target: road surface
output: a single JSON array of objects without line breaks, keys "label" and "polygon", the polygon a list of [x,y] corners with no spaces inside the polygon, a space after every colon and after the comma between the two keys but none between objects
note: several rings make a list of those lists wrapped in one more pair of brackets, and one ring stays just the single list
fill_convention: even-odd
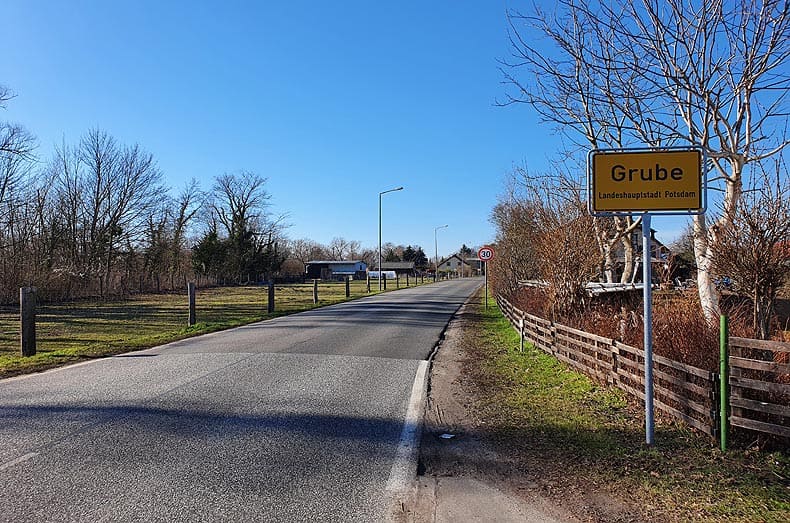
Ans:
[{"label": "road surface", "polygon": [[0,521],[381,521],[386,515],[392,493],[413,470],[408,468],[409,436],[414,424],[403,421],[412,415],[429,355],[453,313],[480,284],[480,280],[465,279],[402,290],[169,344],[161,347],[0,382]]}]

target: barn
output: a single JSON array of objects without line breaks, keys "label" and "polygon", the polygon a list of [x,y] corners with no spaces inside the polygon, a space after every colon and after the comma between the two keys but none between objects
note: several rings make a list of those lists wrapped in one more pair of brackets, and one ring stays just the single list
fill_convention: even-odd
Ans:
[{"label": "barn", "polygon": [[354,279],[366,279],[367,264],[363,261],[359,260],[351,260],[347,261],[341,260],[316,260],[314,261],[308,261],[305,266],[305,274],[307,279],[336,280],[341,280],[347,277]]}]

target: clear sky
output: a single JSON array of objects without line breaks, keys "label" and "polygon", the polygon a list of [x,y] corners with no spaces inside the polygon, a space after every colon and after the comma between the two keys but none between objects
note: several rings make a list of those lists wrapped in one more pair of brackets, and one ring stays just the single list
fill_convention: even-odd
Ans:
[{"label": "clear sky", "polygon": [[[245,169],[267,176],[274,213],[288,213],[290,238],[311,238],[325,244],[338,235],[372,248],[378,244],[378,192],[402,185],[405,190],[384,196],[384,241],[422,246],[430,257],[434,252],[434,227],[449,224],[439,232],[440,255],[455,251],[463,244],[480,246],[494,238],[488,217],[512,165],[525,163],[539,172],[559,147],[559,140],[526,105],[505,108],[494,106],[504,91],[496,60],[508,56],[506,2],[468,1],[397,2],[251,1],[60,1],[4,0],[0,20],[0,82],[18,95],[0,117],[25,125],[39,139],[38,157],[47,161],[56,143],[76,143],[89,128],[99,127],[126,144],[137,143],[154,154],[169,186],[177,189],[194,176],[206,190],[215,175]],[[683,224],[653,220],[661,239],[674,237]]]}]

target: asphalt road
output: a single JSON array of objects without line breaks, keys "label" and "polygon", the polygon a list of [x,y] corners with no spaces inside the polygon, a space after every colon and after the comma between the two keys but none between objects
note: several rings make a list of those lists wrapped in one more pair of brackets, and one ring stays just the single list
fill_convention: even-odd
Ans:
[{"label": "asphalt road", "polygon": [[482,282],[467,279],[402,290],[187,340],[156,348],[25,377],[0,380],[0,521],[381,521],[386,515],[404,453],[403,435],[409,435],[410,424],[404,422],[426,360],[453,313]]}]

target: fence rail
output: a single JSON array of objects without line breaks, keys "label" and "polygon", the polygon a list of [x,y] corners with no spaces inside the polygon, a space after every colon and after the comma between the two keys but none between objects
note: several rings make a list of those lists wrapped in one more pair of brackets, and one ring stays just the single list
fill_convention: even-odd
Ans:
[{"label": "fence rail", "polygon": [[790,343],[769,342],[744,338],[731,337],[729,358],[730,374],[729,384],[731,413],[729,419],[730,425],[790,438]]},{"label": "fence rail", "polygon": [[[525,340],[592,378],[617,387],[644,401],[644,354],[642,350],[608,338],[569,327],[521,311],[505,298],[497,295],[497,303],[505,316]],[[659,355],[654,355],[654,404],[656,409],[676,419],[680,419],[704,433],[714,436],[718,433],[717,385],[718,375],[710,371],[681,363]]]}]

